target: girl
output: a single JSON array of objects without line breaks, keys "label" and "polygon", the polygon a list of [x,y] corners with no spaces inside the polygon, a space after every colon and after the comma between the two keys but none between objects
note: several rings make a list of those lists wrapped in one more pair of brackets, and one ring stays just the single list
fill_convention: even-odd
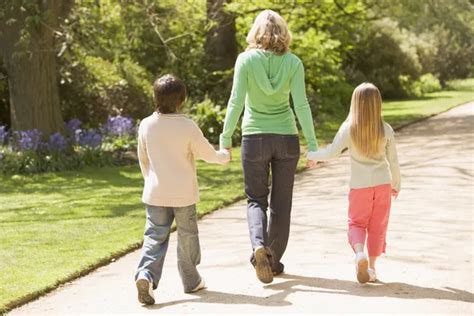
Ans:
[{"label": "girl", "polygon": [[[351,172],[349,200],[349,223],[348,236],[349,242],[356,254],[355,258],[357,278],[360,283],[372,282],[376,281],[375,263],[378,256],[385,252],[386,243],[385,239],[391,203],[391,195],[396,198],[400,190],[400,174],[395,143],[394,132],[390,125],[383,121],[381,115],[381,96],[377,87],[370,83],[363,83],[354,90],[352,97],[350,113],[347,121],[343,123],[335,137],[332,144],[315,152],[308,152],[307,156],[308,160],[325,161],[337,158],[345,148],[349,149],[351,161]],[[364,252],[366,233],[369,260]]]}]

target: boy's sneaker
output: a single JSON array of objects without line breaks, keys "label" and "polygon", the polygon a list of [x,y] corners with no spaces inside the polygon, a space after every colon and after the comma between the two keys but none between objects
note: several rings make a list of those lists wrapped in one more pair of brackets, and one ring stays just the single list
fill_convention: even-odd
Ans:
[{"label": "boy's sneaker", "polygon": [[375,282],[377,281],[377,277],[376,272],[374,269],[369,268],[368,271],[369,277],[369,281],[367,282]]},{"label": "boy's sneaker", "polygon": [[357,279],[359,283],[367,283],[370,279],[368,271],[368,260],[366,255],[362,252],[358,252],[355,259],[356,271]]},{"label": "boy's sneaker", "polygon": [[193,293],[205,288],[206,287],[205,282],[201,277],[201,281],[200,282],[195,288],[188,292],[186,293]]},{"label": "boy's sneaker", "polygon": [[136,281],[136,285],[138,292],[138,299],[140,303],[147,305],[153,305],[155,302],[152,283],[150,282],[146,279],[139,279]]},{"label": "boy's sneaker", "polygon": [[273,280],[273,274],[270,263],[268,257],[267,251],[264,246],[259,246],[261,247],[258,247],[254,250],[255,264],[256,273],[257,277],[261,282],[266,283],[271,283]]}]

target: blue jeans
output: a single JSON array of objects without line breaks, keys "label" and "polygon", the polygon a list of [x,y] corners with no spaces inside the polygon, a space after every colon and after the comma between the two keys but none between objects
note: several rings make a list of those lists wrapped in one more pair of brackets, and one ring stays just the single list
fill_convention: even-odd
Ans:
[{"label": "blue jeans", "polygon": [[[247,198],[247,215],[251,244],[253,249],[262,246],[268,247],[271,251],[273,258],[272,262],[274,270],[278,270],[278,266],[287,246],[289,236],[293,189],[295,173],[300,154],[299,139],[297,135],[256,134],[243,136],[242,143],[242,159],[245,187],[245,191]],[[271,193],[269,189],[269,180],[271,170]],[[270,215],[267,219],[267,210],[270,206]],[[255,261],[252,254],[251,262]]]},{"label": "blue jeans", "polygon": [[161,278],[164,261],[168,246],[171,226],[175,218],[178,234],[178,244],[177,248],[178,268],[182,281],[185,292],[189,292],[195,288],[201,281],[201,277],[198,272],[196,267],[200,262],[201,257],[197,223],[196,208],[194,204],[186,207],[165,207],[146,205],[146,223],[144,235],[144,240],[141,257],[135,277],[135,280],[144,278],[153,283],[153,288],[156,289]]}]

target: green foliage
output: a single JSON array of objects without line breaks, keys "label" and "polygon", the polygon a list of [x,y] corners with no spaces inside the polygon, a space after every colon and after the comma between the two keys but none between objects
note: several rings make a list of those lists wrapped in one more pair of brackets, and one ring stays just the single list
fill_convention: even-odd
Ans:
[{"label": "green foliage", "polygon": [[[301,58],[305,66],[307,93],[316,121],[320,123],[348,108],[352,87],[364,81],[374,82],[382,91],[384,98],[401,98],[421,95],[437,89],[436,77],[443,86],[449,78],[466,77],[473,73],[474,48],[472,41],[474,30],[471,16],[472,4],[467,0],[400,1],[382,0],[297,1],[259,0],[254,1],[235,0],[227,2],[226,9],[236,16],[236,31],[240,52],[246,48],[245,38],[255,17],[261,10],[269,8],[279,12],[287,21],[293,36],[292,51]],[[211,141],[216,142],[222,114],[230,93],[232,70],[215,73],[211,71],[213,61],[207,58],[204,47],[212,25],[206,15],[207,0],[175,1],[145,1],[77,1],[57,34],[57,49],[59,61],[60,94],[64,119],[79,118],[92,128],[110,116],[119,114],[140,118],[147,116],[153,110],[151,85],[155,78],[166,73],[174,73],[186,83],[190,104],[202,103],[201,108],[189,110]],[[5,80],[0,78],[0,122],[8,124],[8,88]],[[25,5],[29,25],[35,25],[40,17],[36,4],[25,1],[17,2],[9,0],[8,5],[13,8],[21,3]],[[211,88],[217,85],[224,88],[216,92]],[[6,15],[4,6],[0,11],[0,17]],[[212,96],[213,104],[206,100],[206,96]]]},{"label": "green foliage", "polygon": [[0,174],[31,174],[49,172],[54,172],[68,170],[76,170],[86,166],[102,167],[116,164],[113,153],[109,151],[86,149],[73,151],[44,153],[32,151],[21,151],[23,152],[12,151],[3,147],[0,151]]},{"label": "green foliage", "polygon": [[65,153],[59,152],[46,155],[33,151],[14,152],[5,148],[0,150],[0,156],[3,156],[0,160],[0,174],[32,174],[37,173],[79,169],[84,165],[84,161],[80,155],[76,155],[69,153]]},{"label": "green foliage", "polygon": [[455,78],[465,78],[473,74],[474,47],[471,40],[474,36],[474,23],[472,22],[473,2],[468,0],[440,0],[422,1],[402,0],[396,1],[386,0],[373,1],[371,8],[372,14],[378,17],[389,17],[393,20],[398,22],[400,29],[412,32],[420,40],[424,41],[427,46],[418,52],[423,69],[423,73],[432,73],[444,84],[449,80]]},{"label": "green foliage", "polygon": [[420,75],[421,68],[415,48],[409,43],[413,41],[413,35],[409,32],[399,29],[397,23],[389,19],[383,19],[370,26],[357,43],[352,59],[346,66],[346,72],[349,82],[356,85],[366,81],[374,83],[381,91],[383,96],[387,98],[401,98],[413,95],[414,91],[413,83]]},{"label": "green foliage", "polygon": [[439,80],[432,74],[428,73],[421,76],[417,82],[415,84],[419,86],[422,95],[429,93],[441,91],[442,87]]},{"label": "green foliage", "polygon": [[226,111],[219,106],[214,105],[212,101],[207,97],[201,102],[196,104],[191,108],[190,113],[193,120],[200,128],[205,136],[211,143],[218,144],[219,142],[219,134],[221,133],[224,121]]},{"label": "green foliage", "polygon": [[137,145],[137,139],[136,135],[123,135],[125,136],[120,136],[109,138],[105,138],[102,147],[104,151],[113,152],[119,152],[136,151]]}]

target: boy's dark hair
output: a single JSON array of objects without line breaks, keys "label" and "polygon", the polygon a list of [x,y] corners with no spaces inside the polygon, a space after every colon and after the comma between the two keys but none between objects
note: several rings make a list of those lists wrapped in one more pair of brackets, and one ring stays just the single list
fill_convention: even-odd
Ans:
[{"label": "boy's dark hair", "polygon": [[155,80],[153,86],[156,111],[163,114],[176,113],[184,102],[186,98],[186,88],[183,82],[178,78],[170,74],[167,74]]}]

